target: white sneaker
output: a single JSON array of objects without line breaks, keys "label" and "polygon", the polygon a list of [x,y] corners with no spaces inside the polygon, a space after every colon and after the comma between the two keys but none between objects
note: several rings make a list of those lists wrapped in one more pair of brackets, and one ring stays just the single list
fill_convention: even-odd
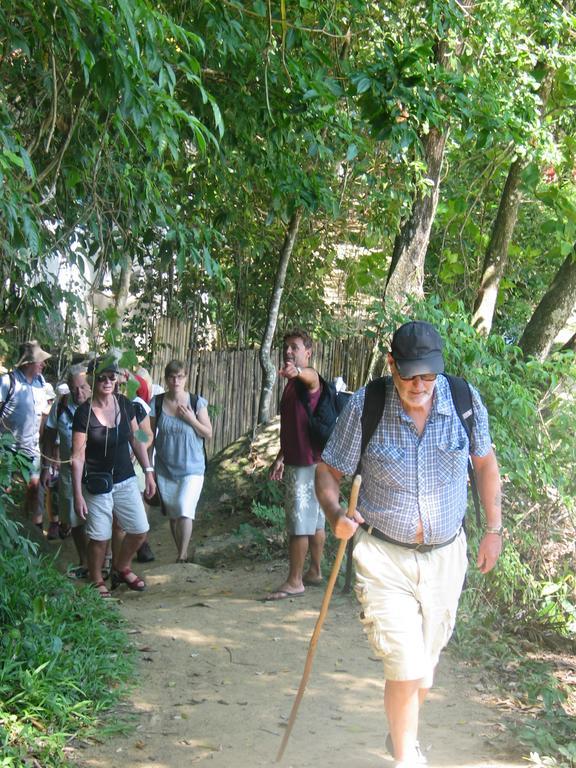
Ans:
[{"label": "white sneaker", "polygon": [[425,756],[422,752],[418,743],[416,745],[415,756],[411,759],[398,762],[395,764],[395,768],[421,768],[421,766],[427,765],[427,760]]},{"label": "white sneaker", "polygon": [[[416,741],[416,754],[412,760],[406,761],[404,760],[397,764],[397,768],[411,768],[412,765],[427,765],[428,761],[420,745],[420,741]],[[394,746],[392,743],[392,736],[387,734],[384,745],[392,757],[394,757]]]},{"label": "white sneaker", "polygon": [[421,766],[426,764],[426,761],[423,763],[417,760],[415,761],[403,761],[395,763],[395,768],[421,768]]},{"label": "white sneaker", "polygon": [[[415,756],[410,760],[406,760],[395,763],[395,768],[412,768],[418,766],[427,765],[428,761],[422,750],[418,741],[416,741],[415,748]],[[390,755],[394,757],[394,752],[392,740],[390,734],[388,734],[385,740],[385,746]]]}]

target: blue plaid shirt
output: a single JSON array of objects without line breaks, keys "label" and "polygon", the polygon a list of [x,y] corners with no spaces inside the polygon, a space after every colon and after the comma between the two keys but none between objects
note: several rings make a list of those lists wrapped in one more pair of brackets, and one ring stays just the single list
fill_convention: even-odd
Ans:
[{"label": "blue plaid shirt", "polygon": [[[469,452],[477,456],[486,456],[492,449],[487,412],[477,391],[472,387],[474,422],[470,449],[468,438],[454,407],[448,382],[440,375],[435,386],[432,407],[423,432],[420,436],[412,420],[403,410],[400,399],[391,379],[387,385],[383,416],[364,453],[361,470],[363,480],[359,494],[358,509],[368,523],[395,540],[406,542],[415,542],[418,521],[422,521],[424,544],[439,544],[453,537],[460,528],[467,504],[467,463]],[[349,476],[355,472],[359,460],[361,441],[361,418],[365,392],[364,387],[355,393],[340,417],[322,456],[324,462]]]}]

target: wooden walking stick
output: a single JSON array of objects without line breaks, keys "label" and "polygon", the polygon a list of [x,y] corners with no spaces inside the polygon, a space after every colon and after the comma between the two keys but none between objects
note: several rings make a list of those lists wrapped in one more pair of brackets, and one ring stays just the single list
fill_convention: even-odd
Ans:
[{"label": "wooden walking stick", "polygon": [[[337,552],[318,617],[311,639],[302,677],[296,697],[294,701],[285,733],[276,758],[276,762],[280,762],[291,734],[296,718],[299,706],[303,696],[310,674],[317,643],[328,609],[347,544],[347,540],[341,540]],[[356,508],[361,479],[361,475],[356,475],[353,481],[348,505],[347,516],[351,518]]]}]

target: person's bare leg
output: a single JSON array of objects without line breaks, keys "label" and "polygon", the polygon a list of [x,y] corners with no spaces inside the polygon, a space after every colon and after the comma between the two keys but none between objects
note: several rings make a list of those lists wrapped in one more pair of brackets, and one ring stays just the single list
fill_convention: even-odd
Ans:
[{"label": "person's bare leg", "polygon": [[177,550],[178,548],[178,560],[186,560],[188,557],[188,550],[193,528],[193,519],[182,516],[175,521],[178,535]]},{"label": "person's bare leg", "polygon": [[30,517],[33,524],[38,526],[42,526],[43,520],[43,513],[39,505],[39,477],[35,477],[30,479],[26,489],[25,500],[25,508],[27,513]]},{"label": "person's bare leg", "polygon": [[384,702],[391,737],[394,747],[394,756],[397,761],[408,760],[415,757],[419,718],[419,710],[429,689],[421,688],[421,679],[405,681],[395,681],[387,680],[385,685]]},{"label": "person's bare leg", "polygon": [[108,541],[98,541],[90,539],[89,538],[87,550],[89,575],[91,580],[94,584],[98,584],[104,580],[102,574],[102,569],[108,544]]},{"label": "person's bare leg", "polygon": [[171,517],[169,520],[171,533],[177,550],[178,552],[180,548],[179,530],[177,524],[177,519]]},{"label": "person's bare leg", "polygon": [[108,557],[111,553],[111,558],[110,562],[112,567],[116,570],[120,570],[119,560],[125,536],[126,536],[125,532],[115,519],[117,518],[113,518],[112,532],[111,547],[111,551],[106,552]]},{"label": "person's bare leg", "polygon": [[146,538],[146,534],[133,534],[125,533],[119,553],[116,556],[116,570],[120,571],[120,572],[131,568],[132,559],[140,546]]},{"label": "person's bare leg", "polygon": [[284,583],[266,597],[267,600],[281,599],[288,594],[301,594],[305,591],[302,579],[305,560],[308,550],[308,535],[302,536],[290,535],[288,549],[289,569],[288,577]]},{"label": "person's bare leg", "polygon": [[71,531],[72,538],[76,548],[79,558],[79,562],[80,566],[87,566],[87,551],[88,541],[85,532],[84,525],[80,525],[72,528]]},{"label": "person's bare leg", "polygon": [[322,558],[325,542],[325,529],[317,529],[314,535],[308,537],[310,556],[310,565],[303,577],[303,581],[318,582],[322,581],[322,569],[321,571]]}]

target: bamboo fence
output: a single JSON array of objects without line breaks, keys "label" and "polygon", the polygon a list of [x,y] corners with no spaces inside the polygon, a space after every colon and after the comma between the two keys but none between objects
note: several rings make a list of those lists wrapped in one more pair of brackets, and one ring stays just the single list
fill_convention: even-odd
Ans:
[{"label": "bamboo fence", "polygon": [[[213,438],[206,444],[208,456],[214,455],[257,426],[258,409],[262,380],[262,372],[259,360],[259,351],[254,349],[237,350],[197,351],[192,348],[191,337],[191,324],[163,317],[155,330],[153,347],[154,361],[151,372],[153,382],[163,384],[165,365],[172,359],[181,359],[188,371],[190,391],[203,395],[208,401],[213,429]],[[342,376],[349,390],[354,391],[365,383],[373,344],[362,336],[319,343],[314,344],[312,363],[325,379],[330,380],[337,376]],[[274,385],[270,410],[270,418],[278,415],[284,380],[278,377]],[[273,350],[272,360],[276,368],[281,367],[281,350]]]}]

